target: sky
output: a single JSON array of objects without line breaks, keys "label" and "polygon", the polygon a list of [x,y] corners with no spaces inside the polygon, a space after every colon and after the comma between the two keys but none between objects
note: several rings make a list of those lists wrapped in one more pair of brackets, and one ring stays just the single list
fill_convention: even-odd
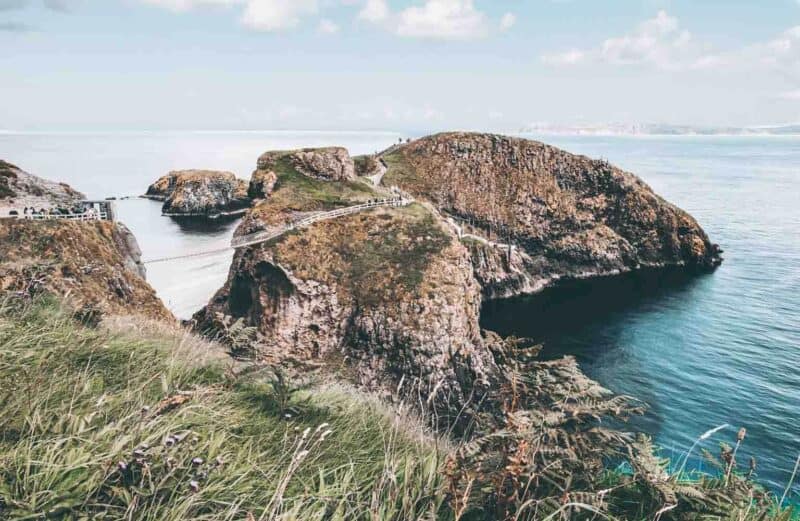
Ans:
[{"label": "sky", "polygon": [[249,130],[266,129],[375,130],[512,130],[535,124],[563,125],[648,123],[715,126],[779,125],[800,122],[800,0],[0,0],[0,130]]}]

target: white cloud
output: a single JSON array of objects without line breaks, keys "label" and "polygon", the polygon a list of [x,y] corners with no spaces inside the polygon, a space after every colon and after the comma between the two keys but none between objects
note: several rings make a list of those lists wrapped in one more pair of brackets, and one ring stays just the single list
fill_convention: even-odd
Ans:
[{"label": "white cloud", "polygon": [[541,57],[543,62],[556,65],[573,65],[589,61],[617,65],[647,65],[670,70],[686,68],[707,68],[723,62],[721,56],[708,53],[707,48],[694,42],[692,35],[689,31],[681,28],[679,20],[662,10],[654,18],[644,21],[633,31],[622,36],[608,38],[599,47],[592,49],[576,49],[564,52],[546,54]]},{"label": "white cloud", "polygon": [[241,0],[141,0],[146,4],[164,8],[176,11],[187,11],[195,8],[211,6],[230,6],[243,3]]},{"label": "white cloud", "polygon": [[573,65],[582,62],[586,56],[583,51],[576,49],[558,53],[554,53],[542,55],[541,60],[545,63],[553,65]]},{"label": "white cloud", "polygon": [[358,14],[358,19],[359,19],[374,23],[384,22],[390,15],[390,10],[386,0],[367,0],[363,7]]},{"label": "white cloud", "polygon": [[500,23],[500,27],[503,31],[507,30],[511,28],[515,25],[517,20],[515,15],[511,12],[507,12],[502,16]]},{"label": "white cloud", "polygon": [[[681,30],[677,18],[671,17],[664,11],[660,11],[655,18],[643,22],[633,34],[607,39],[602,46],[602,56],[605,61],[614,64],[650,64],[663,68],[673,68],[683,63],[688,54],[693,52],[691,48],[692,37],[688,30]],[[698,59],[694,57],[691,61]]]},{"label": "white cloud", "polygon": [[396,31],[399,36],[438,39],[463,40],[484,37],[488,32],[485,14],[475,8],[472,0],[426,0],[423,5],[409,7],[399,13]]},{"label": "white cloud", "polygon": [[338,33],[340,29],[338,25],[334,22],[328,19],[322,19],[319,24],[318,29],[320,33],[327,34],[333,34]]},{"label": "white cloud", "polygon": [[753,50],[758,60],[762,63],[768,65],[790,67],[800,65],[800,26],[795,26],[783,32],[777,37],[766,43],[754,46]]},{"label": "white cloud", "polygon": [[318,13],[318,0],[140,0],[147,4],[172,10],[177,12],[181,12],[203,7],[225,7],[240,6],[244,7],[241,19],[242,24],[252,29],[262,31],[275,31],[296,27],[302,17]]},{"label": "white cloud", "polygon": [[287,29],[297,26],[301,18],[307,15],[316,14],[318,10],[317,0],[248,0],[246,7],[241,19],[244,25],[252,29],[262,31],[273,31]]}]

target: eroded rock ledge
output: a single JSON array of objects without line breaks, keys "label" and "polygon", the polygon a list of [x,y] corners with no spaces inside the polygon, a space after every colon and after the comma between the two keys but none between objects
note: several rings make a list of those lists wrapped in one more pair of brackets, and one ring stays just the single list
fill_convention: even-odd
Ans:
[{"label": "eroded rock ledge", "polygon": [[212,217],[224,215],[236,215],[244,213],[250,205],[247,182],[236,178],[234,173],[203,170],[174,171],[160,178],[149,187],[144,197],[164,202],[162,212],[168,216],[203,217]]}]

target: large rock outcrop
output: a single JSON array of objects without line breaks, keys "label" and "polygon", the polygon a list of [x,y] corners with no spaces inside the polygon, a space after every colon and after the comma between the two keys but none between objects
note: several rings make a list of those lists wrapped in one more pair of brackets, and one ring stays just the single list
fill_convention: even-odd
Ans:
[{"label": "large rock outcrop", "polygon": [[30,174],[7,162],[0,160],[0,218],[8,216],[9,212],[16,211],[21,214],[26,207],[40,209],[44,208],[61,207],[68,208],[85,199],[84,195],[64,183],[56,183]]},{"label": "large rock outcrop", "polygon": [[247,182],[236,178],[234,173],[202,170],[186,170],[182,171],[174,171],[160,178],[148,188],[145,197],[164,202],[162,209],[164,215],[194,217],[211,217],[223,215],[234,215],[244,213],[250,205]]},{"label": "large rock outcrop", "polygon": [[[463,405],[503,379],[494,357],[499,338],[480,329],[478,320],[482,299],[538,291],[560,278],[602,276],[641,268],[677,265],[708,268],[719,263],[718,252],[691,216],[664,201],[636,177],[603,162],[594,161],[535,142],[492,135],[444,134],[397,146],[380,157],[380,184],[399,186],[418,200],[408,207],[374,209],[299,228],[267,242],[237,250],[227,282],[195,320],[205,330],[224,330],[236,319],[259,330],[259,357],[345,362],[350,374],[367,387],[388,389],[443,405]],[[274,189],[248,212],[237,232],[237,236],[284,225],[303,216],[386,196],[388,191],[363,178],[354,180],[314,172],[292,152],[269,152],[261,157],[253,181],[269,179]]]},{"label": "large rock outcrop", "polygon": [[354,180],[356,176],[354,163],[346,148],[339,147],[327,147],[323,148],[310,148],[291,151],[269,151],[258,158],[257,170],[271,170],[275,171],[287,168],[292,169],[306,176],[329,181],[341,181]]},{"label": "large rock outcrop", "polygon": [[111,315],[137,314],[151,318],[175,320],[146,281],[138,244],[129,230],[121,224],[104,221],[81,222],[63,221],[0,220],[0,291],[26,294],[49,293],[63,297],[74,306],[80,308],[86,307]]},{"label": "large rock outcrop", "polygon": [[[395,389],[402,382],[402,393],[430,397],[432,401],[462,403],[470,393],[488,388],[496,370],[478,322],[481,299],[480,288],[473,276],[468,251],[433,210],[420,203],[400,208],[381,208],[315,224],[272,241],[236,251],[227,283],[196,318],[203,329],[217,329],[227,316],[259,329],[261,356],[268,358],[286,356],[307,360],[344,360],[358,382],[372,389]],[[380,196],[366,183],[320,181],[296,170],[282,169],[274,194],[256,205],[243,221],[236,235],[252,232],[289,221],[307,212],[349,205]]]},{"label": "large rock outcrop", "polygon": [[514,250],[474,241],[465,241],[470,247],[477,276],[487,297],[503,297],[538,291],[562,278],[582,278],[610,275],[639,269],[672,266],[706,269],[716,267],[721,261],[718,249],[691,216],[658,196],[639,178],[606,162],[575,155],[535,141],[488,134],[446,133],[423,138],[392,149],[384,158],[389,168],[382,182],[387,185],[397,185],[417,196],[429,200],[442,212],[468,231],[497,243],[516,245]]}]

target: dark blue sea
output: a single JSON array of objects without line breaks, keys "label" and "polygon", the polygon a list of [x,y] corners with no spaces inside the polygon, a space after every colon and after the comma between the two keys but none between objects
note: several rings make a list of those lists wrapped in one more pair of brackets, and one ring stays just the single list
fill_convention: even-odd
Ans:
[{"label": "dark blue sea", "polygon": [[[545,345],[544,356],[575,355],[586,372],[611,390],[645,400],[651,410],[631,425],[653,435],[665,455],[678,459],[702,432],[722,424],[731,424],[701,446],[716,452],[719,441],[733,441],[739,426],[748,430],[739,461],[757,457],[759,478],[774,489],[783,491],[800,450],[800,137],[549,137],[541,139],[570,151],[606,159],[642,177],[658,193],[695,216],[714,241],[725,250],[725,263],[714,273],[695,277],[667,274],[651,277],[631,277],[572,285],[534,297],[487,304],[482,323],[505,334],[534,337]],[[399,133],[234,132],[226,133],[0,134],[0,157],[40,176],[67,182],[92,197],[140,195],[154,179],[174,168],[205,168],[229,170],[247,179],[260,152],[271,149],[335,144],[349,147],[352,154],[372,152],[397,140]],[[184,225],[160,216],[158,203],[142,200],[119,201],[120,218],[135,232],[147,259],[220,247],[230,239],[237,222],[220,223],[211,228]],[[230,254],[220,255],[149,267],[149,280],[176,315],[186,317],[201,307],[226,278]],[[689,464],[693,468],[705,468],[697,451]]]}]

